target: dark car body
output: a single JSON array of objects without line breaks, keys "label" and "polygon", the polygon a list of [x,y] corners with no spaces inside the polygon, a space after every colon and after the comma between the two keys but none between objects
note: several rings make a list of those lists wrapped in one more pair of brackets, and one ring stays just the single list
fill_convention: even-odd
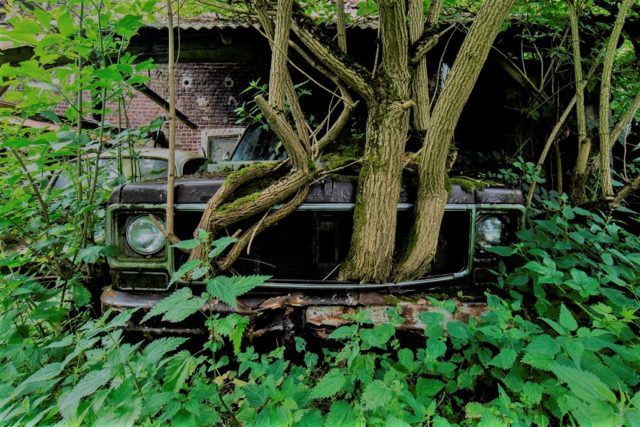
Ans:
[{"label": "dark car body", "polygon": [[[497,266],[497,258],[487,250],[488,246],[512,242],[525,212],[521,190],[498,187],[465,190],[457,184],[451,187],[440,232],[437,253],[427,274],[419,279],[395,283],[356,283],[337,280],[338,268],[347,255],[351,239],[356,192],[355,180],[327,178],[312,185],[306,200],[295,212],[254,238],[249,251],[237,260],[230,273],[241,275],[268,275],[272,278],[239,300],[238,311],[252,318],[252,329],[257,332],[288,327],[295,323],[319,328],[336,326],[345,321],[342,315],[361,307],[368,307],[379,322],[385,319],[387,307],[399,307],[407,329],[422,328],[418,315],[421,311],[442,310],[430,303],[429,295],[455,292],[462,289],[481,296],[484,284],[492,279],[491,270]],[[165,213],[166,184],[162,182],[133,182],[116,188],[110,197],[106,215],[106,242],[118,248],[118,255],[108,259],[112,278],[111,286],[100,295],[103,308],[119,309],[140,307],[149,309],[177,287],[192,286],[196,295],[203,282],[179,280],[170,286],[170,277],[189,259],[187,254],[160,240],[151,255],[138,253],[128,241],[127,232],[138,219],[153,216],[162,219]],[[259,126],[250,126],[241,137],[229,161],[209,166],[221,178],[183,177],[175,183],[175,233],[180,240],[192,238],[208,201],[224,183],[224,173],[260,161],[283,160],[283,153],[270,133]],[[403,187],[398,205],[397,245],[401,246],[409,231],[415,196],[410,187]],[[460,301],[456,316],[478,315],[486,305],[481,302]],[[214,312],[230,312],[232,307],[213,300],[207,307]],[[133,325],[146,331],[167,331],[167,325],[145,323],[144,327]],[[180,331],[198,332],[193,324],[176,325]]]},{"label": "dark car body", "polygon": [[[240,308],[250,315],[261,316],[264,310],[287,307],[303,307],[305,322],[316,325],[334,325],[340,323],[341,315],[358,306],[377,306],[382,317],[386,306],[403,303],[408,327],[419,327],[417,313],[431,308],[424,294],[462,289],[479,289],[491,277],[490,270],[496,267],[496,257],[476,242],[477,225],[487,218],[498,218],[504,225],[500,244],[513,240],[522,218],[523,198],[519,190],[496,187],[467,192],[455,184],[451,189],[441,229],[437,255],[428,274],[419,279],[396,283],[363,284],[336,280],[339,265],[346,257],[350,241],[355,194],[354,182],[327,179],[313,185],[305,203],[294,213],[255,238],[250,253],[242,256],[234,266],[233,272],[240,275],[261,274],[273,276],[270,280],[240,300]],[[151,307],[177,286],[202,287],[202,282],[179,282],[169,287],[170,276],[187,260],[188,255],[167,245],[153,255],[141,256],[128,246],[125,236],[128,225],[138,216],[151,214],[163,218],[166,199],[166,188],[164,183],[131,183],[117,188],[112,195],[107,208],[107,243],[119,247],[119,255],[109,259],[113,285],[100,297],[103,306],[117,309],[128,307]],[[223,179],[186,178],[177,181],[175,189],[176,233],[180,239],[191,239],[207,202],[223,183]],[[403,192],[398,208],[399,221],[398,238],[406,237],[408,220],[413,208],[407,192]],[[230,307],[218,302],[214,309],[221,312],[229,311]],[[478,308],[472,303],[459,313]]]}]

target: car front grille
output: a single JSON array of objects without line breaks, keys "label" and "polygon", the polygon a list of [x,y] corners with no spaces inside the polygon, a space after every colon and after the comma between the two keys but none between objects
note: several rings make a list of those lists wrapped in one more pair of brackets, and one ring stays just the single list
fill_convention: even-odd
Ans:
[{"label": "car front grille", "polygon": [[[323,280],[336,281],[340,263],[346,258],[349,248],[353,223],[351,211],[318,211],[300,210],[290,215],[277,224],[254,237],[249,252],[245,251],[233,266],[232,273],[244,275],[255,274],[271,275],[274,282],[316,283]],[[446,210],[440,233],[437,255],[427,275],[428,277],[464,272],[468,266],[472,216],[470,210]],[[203,212],[201,211],[178,211],[176,215],[176,233],[180,239],[191,239]],[[408,227],[411,223],[411,211],[400,211],[398,219],[397,247],[402,247],[409,232]],[[173,250],[174,267],[176,271],[188,259],[188,255],[178,250]],[[232,235],[239,229],[246,229],[251,223],[246,223],[226,230],[227,235]]]}]

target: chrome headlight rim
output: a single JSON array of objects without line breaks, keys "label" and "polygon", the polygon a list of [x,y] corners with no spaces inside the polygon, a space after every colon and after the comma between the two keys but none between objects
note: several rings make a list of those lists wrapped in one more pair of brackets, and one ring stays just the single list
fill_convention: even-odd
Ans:
[{"label": "chrome headlight rim", "polygon": [[481,216],[476,223],[476,243],[480,248],[485,249],[503,244],[505,243],[506,229],[506,222],[504,218],[494,214],[487,214]]},{"label": "chrome headlight rim", "polygon": [[[165,247],[165,237],[161,230],[155,224],[148,214],[141,214],[130,219],[127,223],[125,233],[125,239],[129,248],[137,254],[144,256],[149,256],[154,255],[162,251]],[[136,235],[135,233],[148,233],[144,236]],[[157,220],[163,225],[163,221]],[[146,239],[141,241],[141,238]]]}]

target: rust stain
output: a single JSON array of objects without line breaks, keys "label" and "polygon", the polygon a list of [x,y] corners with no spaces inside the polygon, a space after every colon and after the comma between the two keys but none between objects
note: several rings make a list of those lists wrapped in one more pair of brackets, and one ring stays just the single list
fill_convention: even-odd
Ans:
[{"label": "rust stain", "polygon": [[[255,337],[261,336],[269,332],[291,332],[296,329],[293,321],[296,317],[293,312],[299,310],[303,310],[303,323],[316,327],[315,333],[322,329],[319,337],[329,334],[325,328],[333,328],[352,323],[346,316],[361,310],[366,310],[372,323],[378,324],[392,321],[387,311],[392,308],[405,320],[397,329],[423,332],[425,325],[420,319],[420,313],[435,312],[443,314],[443,326],[453,320],[467,322],[471,318],[478,318],[488,311],[486,302],[468,302],[455,299],[456,309],[453,314],[434,305],[426,299],[426,295],[415,294],[406,296],[385,294],[373,291],[364,291],[329,296],[305,295],[301,292],[269,298],[252,297],[240,298],[236,309],[218,300],[211,300],[202,307],[203,311],[215,313],[238,313],[252,318],[252,325],[248,333]],[[102,305],[118,310],[133,307],[150,308],[167,296],[162,294],[146,295],[129,294],[108,289],[101,296]],[[256,321],[265,317],[267,312],[280,309],[285,311],[277,315],[277,319]],[[150,328],[138,325],[135,329],[157,333],[168,332],[166,328]],[[191,334],[197,329],[185,329]]]},{"label": "rust stain", "polygon": [[287,306],[301,307],[302,306],[308,305],[308,303],[304,296],[300,293],[291,294],[270,298],[261,303],[258,308],[260,310],[265,310],[281,308]]},{"label": "rust stain", "polygon": [[[385,323],[391,320],[387,312],[389,308],[395,308],[404,321],[397,329],[422,331],[426,325],[419,318],[420,313],[429,312],[437,312],[443,315],[445,325],[452,320],[467,322],[471,317],[478,318],[487,311],[487,303],[469,303],[456,301],[457,308],[453,314],[441,308],[428,304],[424,300],[419,303],[400,302],[397,306],[387,305],[377,305],[361,308],[367,311],[370,320],[375,324]],[[356,312],[358,308],[342,306],[313,306],[307,308],[305,312],[305,321],[312,325],[320,327],[337,327],[353,323],[345,316]]]},{"label": "rust stain", "polygon": [[360,292],[358,300],[359,304],[364,306],[371,305],[380,305],[385,304],[385,300],[383,295],[378,292]]}]

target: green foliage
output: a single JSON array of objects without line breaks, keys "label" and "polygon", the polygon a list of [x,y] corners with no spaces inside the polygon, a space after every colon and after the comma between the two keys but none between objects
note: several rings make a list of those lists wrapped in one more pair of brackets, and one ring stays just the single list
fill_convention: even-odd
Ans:
[{"label": "green foliage", "polygon": [[[161,315],[166,322],[178,322],[200,312],[208,318],[208,353],[184,351],[185,338],[166,338],[134,345],[124,342],[119,328],[138,314],[125,312],[113,317],[90,321],[76,331],[44,336],[37,347],[16,338],[19,330],[3,335],[0,357],[4,364],[0,424],[20,424],[35,420],[44,424],[57,422],[89,424],[105,423],[162,425],[170,420],[210,425],[234,423],[276,425],[420,425],[428,421],[434,425],[548,425],[572,423],[582,425],[636,425],[640,417],[637,388],[640,383],[640,359],[637,329],[639,239],[613,220],[583,209],[547,202],[550,216],[534,221],[532,228],[520,232],[521,241],[512,247],[493,249],[513,265],[502,264],[496,280],[497,294],[487,293],[488,312],[464,322],[448,320],[458,309],[452,301],[431,300],[441,311],[420,313],[425,335],[404,346],[396,329],[404,320],[394,308],[387,312],[388,323],[374,324],[366,310],[345,316],[348,323],[333,330],[321,355],[308,350],[305,340],[296,336],[296,358],[284,358],[284,347],[262,355],[243,343],[249,319],[237,314],[222,316],[201,311],[206,301],[228,299],[228,303],[266,278],[206,278],[212,284],[197,298],[190,288],[181,288],[146,313],[145,320]],[[232,346],[234,363],[230,359],[224,343]]]},{"label": "green foliage", "polygon": [[[348,323],[331,331],[327,344],[318,354],[297,335],[293,357],[281,347],[259,354],[246,340],[250,319],[237,313],[225,316],[210,313],[207,307],[222,303],[238,309],[237,298],[261,284],[267,277],[213,276],[201,260],[185,264],[171,279],[172,284],[187,276],[205,282],[204,288],[181,287],[144,313],[124,311],[92,319],[81,309],[91,300],[86,277],[115,249],[102,244],[103,201],[111,186],[96,163],[83,159],[85,152],[103,150],[106,140],[123,150],[159,124],[120,132],[102,124],[95,130],[74,128],[81,113],[99,112],[84,93],[93,92],[102,100],[125,100],[131,84],[145,80],[142,73],[153,65],[124,53],[129,40],[154,10],[153,2],[101,2],[97,5],[74,0],[31,9],[16,3],[19,10],[0,31],[2,40],[35,50],[32,59],[0,68],[1,84],[10,86],[4,100],[17,103],[16,109],[0,108],[1,156],[0,252],[0,425],[300,425],[304,426],[417,425],[640,425],[640,344],[638,337],[640,240],[611,218],[568,205],[562,196],[555,202],[537,199],[547,214],[519,233],[519,244],[491,250],[505,259],[496,273],[496,288],[486,294],[487,312],[466,322],[450,320],[458,308],[453,301],[431,301],[439,310],[419,314],[425,330],[405,341],[397,327],[404,321],[395,308],[387,312],[388,323],[373,324],[366,309],[344,317]],[[131,323],[179,322],[201,317],[209,333],[204,348],[193,349],[190,339],[171,337],[136,343],[124,339],[122,328]],[[221,255],[234,240],[227,238],[213,241],[202,231],[196,239],[179,242],[176,248],[190,251],[203,244],[210,259]],[[511,170],[505,168],[492,177],[514,183],[540,181],[532,163],[520,158]],[[452,17],[476,8],[476,1],[446,2]],[[30,128],[25,123],[36,114],[50,119],[57,127]],[[529,2],[538,9],[537,19],[559,19],[543,2]],[[48,183],[55,173],[65,173],[71,183],[67,188],[54,188]],[[359,14],[365,17],[376,11],[375,1],[359,2]],[[62,99],[70,106],[61,118],[53,113]],[[623,66],[628,52],[623,46],[618,63]],[[330,16],[329,2],[319,6]]]}]

